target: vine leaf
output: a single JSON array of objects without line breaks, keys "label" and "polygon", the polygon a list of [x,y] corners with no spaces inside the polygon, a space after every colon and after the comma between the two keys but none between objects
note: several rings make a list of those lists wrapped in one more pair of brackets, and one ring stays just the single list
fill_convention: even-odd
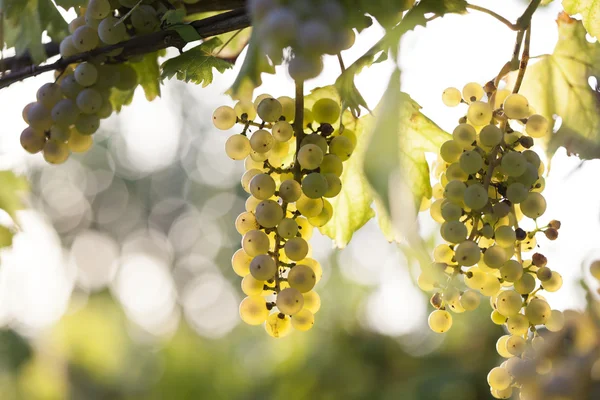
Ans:
[{"label": "vine leaf", "polygon": [[131,104],[137,86],[142,86],[147,100],[151,101],[160,95],[160,75],[158,63],[158,57],[164,55],[166,51],[162,50],[157,52],[145,54],[140,61],[130,63],[130,66],[137,72],[138,80],[138,85],[132,89],[124,91],[113,88],[109,99],[115,111],[120,112],[123,106]]},{"label": "vine leaf", "polygon": [[[600,158],[600,91],[591,88],[588,81],[591,76],[600,77],[600,43],[591,43],[586,40],[586,32],[581,22],[570,18],[564,12],[558,19],[559,39],[552,54],[543,57],[536,63],[528,67],[519,93],[525,95],[537,113],[543,115],[555,126],[555,117],[560,116],[562,120],[560,127],[556,133],[549,132],[549,136],[545,138],[547,145],[547,152],[551,155],[562,145],[568,152],[578,154],[581,159]],[[516,75],[512,73],[508,78],[509,83],[515,80]]]},{"label": "vine leaf", "polygon": [[391,77],[388,89],[371,115],[367,115],[361,119],[369,136],[369,141],[364,158],[364,173],[376,195],[380,226],[388,240],[398,239],[391,229],[391,225],[387,219],[391,217],[394,227],[398,228],[398,223],[413,223],[422,199],[432,196],[429,169],[425,156],[425,152],[437,152],[442,143],[451,137],[422,113],[418,104],[407,94],[400,91],[400,70],[395,70]]},{"label": "vine leaf", "polygon": [[200,84],[204,87],[213,82],[213,68],[222,73],[227,69],[232,68],[232,63],[214,56],[213,51],[223,43],[217,38],[212,38],[176,57],[170,59],[163,63],[161,67],[161,79],[170,79],[175,76],[179,80]]},{"label": "vine leaf", "polygon": [[571,15],[577,14],[581,14],[583,24],[587,31],[590,35],[600,39],[600,2],[597,0],[563,0],[562,4],[566,12]]}]

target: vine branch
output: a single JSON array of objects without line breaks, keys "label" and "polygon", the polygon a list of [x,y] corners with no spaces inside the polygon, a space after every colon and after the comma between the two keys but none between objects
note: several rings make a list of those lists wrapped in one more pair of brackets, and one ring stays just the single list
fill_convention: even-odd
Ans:
[{"label": "vine branch", "polygon": [[479,6],[471,4],[466,4],[466,8],[482,12],[483,13],[487,14],[493,17],[505,25],[510,29],[516,31],[520,29],[518,23],[516,24],[511,23],[510,21],[499,14],[495,12],[484,7]]},{"label": "vine branch", "polygon": [[296,137],[296,149],[295,162],[293,168],[294,179],[299,183],[301,183],[302,177],[301,166],[297,159],[298,152],[300,148],[301,143],[305,136],[303,123],[304,117],[304,82],[298,79],[295,83],[295,113],[293,126]]}]

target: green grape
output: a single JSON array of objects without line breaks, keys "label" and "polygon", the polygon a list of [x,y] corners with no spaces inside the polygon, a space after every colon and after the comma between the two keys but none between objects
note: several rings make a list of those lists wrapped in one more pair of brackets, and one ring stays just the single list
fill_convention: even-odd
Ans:
[{"label": "green grape", "polygon": [[479,134],[479,142],[483,145],[488,147],[492,147],[498,145],[501,141],[503,137],[502,131],[496,125],[490,124],[483,127]]},{"label": "green grape", "polygon": [[[313,231],[313,226],[308,222],[307,218],[299,217],[295,219],[297,223],[299,228],[299,232],[302,238],[308,241],[312,237]],[[303,263],[306,264],[306,262]]]},{"label": "green grape", "polygon": [[265,329],[270,336],[277,338],[284,337],[290,333],[292,328],[291,321],[290,317],[286,315],[275,313],[271,313],[267,318],[265,326]]},{"label": "green grape", "polygon": [[521,294],[525,295],[531,293],[535,288],[536,282],[534,277],[528,273],[524,273],[521,278],[514,283],[514,289]]},{"label": "green grape", "polygon": [[250,325],[258,325],[262,324],[266,320],[269,315],[269,310],[267,309],[266,302],[264,298],[260,296],[249,296],[244,298],[240,304],[239,311],[241,319],[246,323]]},{"label": "green grape", "polygon": [[284,216],[284,212],[282,208],[276,201],[270,200],[265,200],[257,205],[255,213],[256,221],[263,227],[268,228],[272,228],[276,226],[280,223]]},{"label": "green grape", "polygon": [[120,19],[110,16],[102,20],[98,26],[98,33],[100,40],[108,45],[112,45],[120,42],[126,38],[126,28],[124,23],[118,23]]},{"label": "green grape", "polygon": [[438,199],[431,204],[430,209],[430,214],[433,220],[439,223],[444,223],[445,221],[444,217],[443,217],[441,212],[441,208],[444,203],[444,200],[440,199]]},{"label": "green grape", "polygon": [[522,183],[525,187],[530,188],[533,186],[538,179],[539,178],[538,174],[537,169],[533,164],[529,163],[527,163],[525,172],[516,179],[518,182]]},{"label": "green grape", "polygon": [[261,201],[261,200],[254,198],[256,197],[251,196],[249,197],[248,197],[245,203],[245,207],[246,211],[253,212],[255,211],[256,207]]},{"label": "green grape", "polygon": [[525,308],[525,314],[528,319],[532,325],[540,325],[545,324],[550,317],[551,313],[550,307],[546,301],[538,298],[533,298]]},{"label": "green grape", "polygon": [[478,308],[480,303],[480,298],[479,294],[474,291],[470,290],[466,290],[460,297],[460,303],[463,308],[467,311],[472,311]]},{"label": "green grape", "polygon": [[327,152],[328,146],[327,140],[322,136],[316,133],[314,133],[305,136],[301,143],[301,148],[306,145],[311,144],[316,145],[320,148],[324,155]]},{"label": "green grape", "polygon": [[484,273],[484,279],[483,284],[479,287],[479,291],[485,296],[491,297],[496,295],[500,291],[501,287],[500,283],[496,277],[490,274]]},{"label": "green grape", "polygon": [[466,266],[473,266],[479,261],[481,256],[481,252],[479,247],[476,243],[471,240],[465,240],[458,245],[455,250],[455,257],[456,261],[459,265]]},{"label": "green grape", "polygon": [[486,265],[492,268],[500,268],[509,258],[506,251],[500,246],[495,245],[490,247],[485,251],[483,259]]},{"label": "green grape", "polygon": [[296,54],[294,58],[291,59],[288,65],[288,72],[291,78],[297,81],[305,81],[317,77],[323,69],[323,62],[322,57],[312,56],[313,57],[308,57]]},{"label": "green grape", "polygon": [[303,259],[307,256],[309,248],[308,244],[306,240],[300,237],[296,237],[286,241],[284,248],[285,253],[288,258],[293,261],[299,261]]},{"label": "green grape", "polygon": [[502,218],[508,215],[510,211],[510,206],[505,202],[501,202],[493,205],[493,214],[497,219]]},{"label": "green grape", "polygon": [[464,149],[470,149],[476,140],[477,133],[474,127],[470,125],[465,123],[461,123],[454,129],[453,134],[454,141],[460,146]]},{"label": "green grape", "polygon": [[51,164],[61,164],[65,162],[68,158],[70,154],[68,147],[64,142],[53,140],[47,140],[42,151],[45,161]]},{"label": "green grape", "polygon": [[481,85],[475,82],[470,82],[463,87],[462,94],[463,99],[468,103],[481,100],[485,93]]},{"label": "green grape", "polygon": [[536,272],[536,275],[538,279],[542,282],[546,282],[552,278],[552,273],[551,269],[545,266],[542,266],[544,267],[540,267]]},{"label": "green grape", "polygon": [[[263,172],[259,169],[250,169],[243,174],[241,180],[241,185],[244,190],[248,193],[250,193],[250,183],[251,179]],[[257,205],[259,201],[258,200]]]},{"label": "green grape", "polygon": [[[514,356],[506,350],[506,343],[510,336],[511,335],[503,335],[497,340],[496,345],[496,350],[498,354],[502,357],[506,358],[510,358]],[[505,317],[504,317],[496,311],[495,311],[491,314],[495,313],[501,317],[502,317],[502,321],[497,325],[502,325],[506,319]]]},{"label": "green grape", "polygon": [[84,16],[78,16],[70,22],[68,27],[69,31],[71,34],[79,27],[85,25],[85,20]]},{"label": "green grape", "polygon": [[289,179],[282,182],[279,188],[279,195],[283,201],[290,203],[296,202],[300,198],[302,194],[302,189],[300,183],[292,179]]},{"label": "green grape", "polygon": [[309,223],[315,227],[320,227],[325,225],[332,218],[333,214],[333,207],[330,202],[323,198],[323,208],[321,212],[318,216],[308,218]]},{"label": "green grape", "polygon": [[522,153],[528,163],[534,165],[536,169],[536,171],[539,171],[539,169],[542,163],[540,158],[538,154],[535,152],[531,150],[526,150],[522,152]]},{"label": "green grape", "polygon": [[467,118],[473,125],[478,126],[483,126],[489,124],[492,117],[492,109],[487,103],[479,101],[473,101],[469,106],[467,113]]},{"label": "green grape", "polygon": [[323,200],[319,198],[320,199],[312,199],[302,194],[296,202],[296,206],[299,212],[304,216],[308,218],[318,216],[321,212],[323,208]]},{"label": "green grape", "polygon": [[66,142],[70,137],[71,131],[69,128],[65,128],[57,125],[52,125],[49,131],[49,139],[50,139],[62,142]]},{"label": "green grape", "polygon": [[263,200],[269,199],[270,197],[274,195],[276,188],[276,184],[273,178],[268,174],[264,173],[260,173],[255,176],[250,180],[249,185],[249,189],[251,194],[258,199]]},{"label": "green grape", "polygon": [[340,135],[348,138],[354,147],[356,147],[358,140],[356,134],[352,130],[345,128]]},{"label": "green grape", "polygon": [[251,230],[244,235],[242,239],[242,247],[246,254],[252,257],[265,254],[268,252],[270,243],[267,234],[262,231],[258,230]]},{"label": "green grape", "polygon": [[253,150],[258,153],[265,153],[272,149],[274,143],[274,139],[270,132],[261,128],[260,130],[255,131],[252,135],[250,139],[250,145]]},{"label": "green grape", "polygon": [[150,5],[140,5],[134,9],[130,17],[132,25],[138,34],[147,34],[152,32],[158,28],[161,21],[158,19],[156,10]]},{"label": "green grape", "polygon": [[444,197],[450,201],[454,203],[459,205],[463,202],[466,189],[466,185],[462,182],[458,180],[453,180],[448,183],[444,189]]},{"label": "green grape", "polygon": [[329,145],[329,149],[332,154],[336,155],[343,161],[348,160],[352,154],[355,146],[352,144],[351,140],[344,136],[335,136],[331,141]]},{"label": "green grape", "polygon": [[546,206],[547,206],[545,198],[540,193],[534,192],[530,192],[527,196],[520,204],[520,209],[522,213],[526,216],[530,218],[535,219],[543,215],[546,210]]},{"label": "green grape", "polygon": [[76,80],[74,75],[72,74],[62,79],[60,85],[61,93],[69,99],[75,99],[80,92],[85,88],[79,84]]},{"label": "green grape", "polygon": [[304,265],[298,264],[291,269],[288,275],[288,282],[291,287],[296,289],[302,293],[309,292],[315,286],[316,282],[316,277],[315,273],[311,267]]},{"label": "green grape", "polygon": [[243,235],[249,231],[259,229],[259,226],[256,218],[252,212],[246,212],[241,213],[236,219],[235,224],[236,229],[239,234]]},{"label": "green grape", "polygon": [[541,138],[547,135],[549,131],[550,126],[548,120],[544,117],[538,114],[534,114],[529,117],[525,126],[525,132],[530,136],[534,138]]},{"label": "green grape", "polygon": [[450,87],[443,91],[442,96],[442,100],[443,104],[449,107],[454,107],[461,103],[462,98],[461,97],[461,93],[458,89],[453,87]]},{"label": "green grape", "polygon": [[86,12],[90,13],[91,16],[96,19],[102,19],[108,17],[111,11],[112,11],[110,2],[107,0],[89,0],[87,7]]},{"label": "green grape", "polygon": [[247,275],[242,278],[241,284],[242,292],[248,296],[257,296],[262,294],[264,286],[264,281],[259,280],[255,279],[252,275]]},{"label": "green grape", "polygon": [[250,273],[255,279],[265,281],[273,278],[277,270],[277,266],[275,262],[272,257],[266,254],[259,254],[254,257],[251,262],[249,268]]},{"label": "green grape", "polygon": [[84,25],[76,29],[72,36],[72,42],[75,48],[80,52],[87,52],[97,47],[100,41],[98,35],[97,30],[90,26]]},{"label": "green grape", "polygon": [[80,134],[75,128],[71,128],[70,133],[69,139],[67,144],[71,152],[82,153],[87,151],[91,148],[93,144],[93,140],[92,136]]},{"label": "green grape", "polygon": [[280,103],[282,106],[282,114],[287,122],[291,123],[294,119],[295,115],[295,100],[287,96],[282,96],[277,98],[277,99]]},{"label": "green grape", "polygon": [[563,280],[561,274],[555,271],[552,271],[550,279],[549,279],[543,283],[544,290],[545,290],[549,292],[555,292],[559,290],[562,286]]},{"label": "green grape", "polygon": [[300,264],[305,265],[309,267],[314,271],[316,279],[317,284],[318,283],[322,277],[323,271],[321,266],[319,262],[312,258],[306,258],[300,261],[296,264]]},{"label": "green grape", "polygon": [[291,320],[293,326],[296,330],[303,331],[308,331],[313,327],[314,323],[314,314],[306,308],[306,304],[305,307],[293,316]]},{"label": "green grape", "polygon": [[268,122],[274,122],[278,120],[282,115],[283,109],[281,103],[272,97],[268,97],[261,100],[257,107],[257,114],[263,121]]},{"label": "green grape", "polygon": [[256,117],[256,110],[252,102],[248,100],[240,100],[235,104],[234,109],[237,117],[242,120],[253,121]]},{"label": "green grape", "polygon": [[428,316],[428,323],[431,330],[437,333],[445,333],[451,328],[452,324],[452,317],[450,313],[444,310],[435,310]]},{"label": "green grape", "polygon": [[516,315],[509,317],[506,323],[507,328],[509,332],[513,335],[522,335],[526,334],[529,328],[529,321],[525,315],[521,314],[516,314]]},{"label": "green grape", "polygon": [[480,170],[483,166],[483,159],[479,153],[475,151],[466,151],[462,153],[459,159],[459,163],[464,172],[470,175],[474,174]]},{"label": "green grape", "polygon": [[75,46],[73,41],[73,37],[74,36],[70,35],[64,38],[60,43],[59,48],[59,52],[62,58],[66,59],[79,53],[78,49]]},{"label": "green grape", "polygon": [[46,140],[44,132],[36,130],[30,127],[26,127],[22,132],[20,136],[20,142],[22,147],[29,153],[34,154],[40,152],[44,147]]},{"label": "green grape", "polygon": [[324,153],[317,145],[313,144],[309,144],[302,146],[298,152],[297,159],[302,169],[313,170],[319,167],[322,162],[324,158]]},{"label": "green grape", "polygon": [[213,116],[213,123],[216,128],[222,130],[226,130],[230,129],[235,125],[236,121],[236,114],[233,108],[226,106],[220,106],[214,111]]},{"label": "green grape", "polygon": [[86,88],[79,93],[76,99],[76,103],[81,112],[85,114],[94,114],[101,108],[103,100],[102,96],[97,90],[90,88]]},{"label": "green grape", "polygon": [[322,175],[326,178],[328,188],[323,197],[332,198],[337,196],[341,191],[342,187],[342,183],[340,178],[336,174],[330,173],[326,173]]},{"label": "green grape", "polygon": [[83,87],[88,87],[93,85],[97,82],[98,76],[98,71],[95,65],[91,63],[87,62],[83,62],[76,67],[74,73],[75,80]]},{"label": "green grape", "polygon": [[466,206],[474,210],[480,210],[488,204],[488,192],[480,183],[476,183],[467,187],[464,193],[464,202]]},{"label": "green grape", "polygon": [[455,204],[448,201],[443,201],[441,205],[441,215],[444,221],[457,221],[462,215],[463,211],[461,207]]},{"label": "green grape", "polygon": [[277,226],[277,232],[282,238],[286,239],[290,239],[297,236],[298,230],[298,225],[294,219],[288,218],[283,218]]},{"label": "green grape", "polygon": [[252,258],[242,249],[238,249],[233,255],[231,261],[232,267],[235,273],[240,277],[244,277],[250,274],[250,265]]},{"label": "green grape", "polygon": [[29,124],[29,120],[27,116],[29,112],[29,110],[37,103],[35,102],[31,102],[24,107],[22,111],[22,115],[23,121],[27,124]]},{"label": "green grape", "polygon": [[490,387],[496,390],[505,390],[511,385],[512,379],[510,375],[506,369],[499,367],[495,367],[488,373],[487,380]]},{"label": "green grape", "polygon": [[278,293],[276,301],[276,305],[279,310],[283,313],[287,315],[293,315],[299,312],[303,308],[304,302],[304,298],[301,292],[294,288],[290,287],[284,289]]},{"label": "green grape", "polygon": [[527,99],[523,96],[517,93],[513,93],[506,97],[504,101],[504,111],[507,117],[513,119],[523,119],[528,117],[530,113],[529,104]]},{"label": "green grape", "polygon": [[440,244],[434,249],[433,254],[435,262],[442,263],[447,263],[447,264],[451,263],[454,256],[454,251],[446,244]]},{"label": "green grape", "polygon": [[529,193],[526,187],[521,183],[517,182],[511,184],[507,187],[506,198],[513,203],[517,204],[522,202],[527,199]]},{"label": "green grape", "polygon": [[518,261],[514,260],[507,260],[500,268],[500,272],[502,279],[508,282],[515,282],[519,280],[523,274],[523,266]]},{"label": "green grape", "polygon": [[272,130],[272,134],[275,140],[282,142],[287,142],[292,138],[294,133],[291,124],[285,121],[278,121],[273,125]]},{"label": "green grape", "polygon": [[[99,119],[96,115],[92,115],[80,114],[75,122],[75,127],[81,134],[85,134],[90,135],[94,133],[99,129],[100,123]],[[55,122],[59,123],[58,121]]]},{"label": "green grape", "polygon": [[453,163],[459,160],[460,155],[462,154],[463,150],[462,146],[455,140],[449,140],[444,142],[440,148],[440,154],[443,160],[449,163]]},{"label": "green grape", "polygon": [[[494,324],[498,325],[502,325],[506,322],[507,318],[495,309],[491,314],[491,319]],[[507,358],[511,356],[512,355],[505,356],[499,351],[500,355]],[[508,339],[508,335],[503,343],[505,346],[506,339]],[[497,341],[500,342],[500,341],[501,340]],[[498,344],[497,347],[498,349]]]},{"label": "green grape", "polygon": [[468,175],[464,172],[459,163],[454,163],[449,165],[446,171],[446,176],[449,181],[456,180],[462,181],[466,181],[468,179]]},{"label": "green grape", "polygon": [[[118,78],[115,78],[114,86],[118,89],[124,91],[131,90],[135,88],[138,84],[138,74],[134,68],[127,64],[120,64],[116,67],[116,71]],[[220,107],[214,112],[216,113],[221,107]],[[235,114],[233,113],[234,121],[235,119]],[[213,116],[213,124],[214,122],[214,113]],[[222,129],[217,126],[215,125],[218,129]],[[230,106],[228,109],[232,110]]]},{"label": "green grape", "polygon": [[503,170],[508,176],[512,177],[516,177],[520,176],[526,171],[527,161],[521,153],[515,151],[511,151],[505,154],[504,154],[501,160],[501,166]]},{"label": "green grape", "polygon": [[62,99],[62,94],[60,88],[60,86],[54,83],[46,83],[40,87],[36,95],[38,102],[42,104],[48,109],[52,109],[56,103]]},{"label": "green grape", "polygon": [[236,134],[229,137],[226,142],[225,147],[225,151],[228,157],[234,160],[241,160],[247,157],[251,151],[251,147],[249,139],[245,136],[240,134]]},{"label": "green grape", "polygon": [[318,199],[324,196],[328,189],[328,185],[327,180],[323,174],[314,172],[305,176],[301,183],[302,190],[305,196],[312,199]]},{"label": "green grape", "polygon": [[340,107],[337,102],[331,99],[327,98],[323,98],[316,101],[313,106],[312,109],[313,116],[315,121],[319,123],[326,123],[333,124],[339,119],[340,115]]},{"label": "green grape", "polygon": [[[513,290],[502,291],[497,297],[496,302],[496,307],[499,313],[506,317],[510,317],[518,314],[521,309],[523,305],[523,300],[520,294]],[[526,316],[531,320],[528,315]]]},{"label": "green grape", "polygon": [[27,119],[30,126],[34,129],[40,131],[44,131],[48,130],[51,126],[53,121],[52,120],[51,114],[48,110],[43,104],[38,102],[31,106],[28,110],[27,115]]},{"label": "green grape", "polygon": [[[520,356],[525,350],[526,346],[526,342],[524,338],[520,336],[512,335],[507,339],[506,346],[507,351],[514,356]],[[522,314],[517,314],[520,315]]]},{"label": "green grape", "polygon": [[453,243],[459,243],[465,240],[468,233],[465,225],[459,221],[449,221],[442,224],[440,232],[442,237],[448,242]]},{"label": "green grape", "polygon": [[563,313],[561,311],[557,310],[552,310],[550,315],[548,319],[545,324],[546,328],[550,331],[553,332],[557,332],[561,330],[564,326],[565,322],[565,318]]},{"label": "green grape", "polygon": [[512,227],[508,226],[499,226],[495,231],[495,240],[498,245],[505,248],[509,247],[514,246],[516,239],[516,234]]}]

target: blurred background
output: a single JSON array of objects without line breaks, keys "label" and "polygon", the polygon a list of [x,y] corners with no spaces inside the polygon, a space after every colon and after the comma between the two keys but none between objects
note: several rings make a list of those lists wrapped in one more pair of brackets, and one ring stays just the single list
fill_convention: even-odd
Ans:
[{"label": "blurred background", "polygon": [[[398,245],[387,243],[374,220],[361,229],[346,249],[333,249],[331,240],[316,233],[311,242],[314,256],[324,266],[324,277],[316,288],[323,302],[313,330],[277,340],[268,337],[261,328],[242,325],[236,310],[243,296],[229,260],[241,242],[233,223],[247,196],[238,183],[244,166],[225,157],[223,145],[229,134],[212,128],[211,115],[216,106],[233,103],[224,94],[240,67],[218,76],[207,89],[170,80],[162,87],[162,97],[150,103],[138,92],[132,105],[103,122],[92,149],[60,166],[47,166],[40,155],[30,156],[21,149],[18,137],[24,126],[20,109],[35,98],[36,89],[53,78],[49,73],[0,90],[0,167],[26,175],[32,186],[27,209],[18,215],[23,230],[15,237],[13,248],[0,254],[0,399],[367,399],[471,400],[491,398],[485,376],[499,362],[494,345],[503,330],[489,321],[490,306],[485,301],[476,312],[455,316],[453,329],[443,337],[427,330],[428,297],[415,286],[416,267],[409,262]],[[512,53],[514,34],[487,15],[447,16],[404,36],[400,54],[404,90],[423,106],[423,112],[450,132],[459,117],[457,110],[442,107],[441,92],[448,86],[461,87],[469,81],[485,82],[496,74]],[[547,219],[559,219],[563,224],[558,242],[539,239],[540,248],[565,281],[562,291],[546,296],[555,309],[584,309],[585,297],[578,284],[583,268],[600,255],[600,188],[596,185],[600,161],[582,162],[560,150],[553,159],[544,194],[548,200]],[[561,8],[558,2],[537,12],[533,21],[532,55],[551,53],[557,37],[554,20]],[[375,65],[361,73],[356,83],[372,109],[387,86],[392,65],[388,62]],[[293,84],[282,68],[275,76],[264,76],[264,85],[254,94],[293,95]],[[348,65],[383,35],[376,25],[364,31],[344,57]],[[497,1],[474,1],[515,21],[526,4],[516,0]],[[309,88],[331,84],[340,72],[336,59],[326,59],[324,75],[308,83]],[[421,217],[422,235],[432,247],[441,240],[427,211]]]}]

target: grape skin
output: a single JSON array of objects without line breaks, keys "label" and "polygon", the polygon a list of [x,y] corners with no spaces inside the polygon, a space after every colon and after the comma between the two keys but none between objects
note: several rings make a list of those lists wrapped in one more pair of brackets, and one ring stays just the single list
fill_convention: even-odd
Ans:
[{"label": "grape skin", "polygon": [[20,138],[20,142],[22,147],[29,153],[34,154],[40,152],[44,147],[46,140],[44,133],[36,130],[30,127],[26,127],[22,132]]}]

